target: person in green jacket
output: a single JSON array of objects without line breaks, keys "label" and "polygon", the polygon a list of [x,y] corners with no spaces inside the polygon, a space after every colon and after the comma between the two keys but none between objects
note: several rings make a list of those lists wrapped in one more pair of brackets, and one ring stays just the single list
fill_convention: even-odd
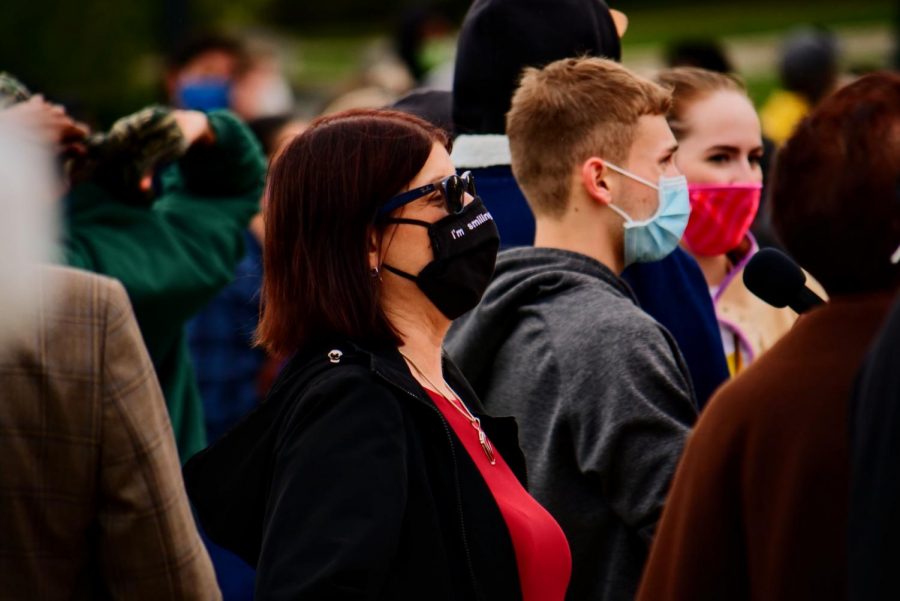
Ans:
[{"label": "person in green jacket", "polygon": [[[243,254],[243,233],[251,217],[258,212],[267,167],[264,154],[250,131],[233,114],[219,110],[208,114],[154,107],[118,121],[108,133],[88,137],[87,150],[70,171],[72,184],[65,197],[64,263],[120,279],[128,293],[164,393],[182,463],[206,445],[202,405],[186,343],[185,323],[233,278],[235,266]],[[150,193],[151,175],[158,191]]]}]

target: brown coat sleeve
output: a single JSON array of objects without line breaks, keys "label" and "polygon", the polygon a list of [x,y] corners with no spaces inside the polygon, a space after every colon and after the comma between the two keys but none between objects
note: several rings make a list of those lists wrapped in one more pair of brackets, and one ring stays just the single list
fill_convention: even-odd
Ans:
[{"label": "brown coat sleeve", "polygon": [[725,397],[720,392],[707,407],[689,438],[668,496],[645,569],[637,601],[685,601],[720,600],[739,601],[747,596],[742,518],[740,453],[738,448],[742,443],[741,428]]},{"label": "brown coat sleeve", "polygon": [[221,598],[211,563],[199,537],[186,497],[174,439],[163,396],[124,289],[118,282],[108,281],[111,288],[102,350],[102,419],[98,511],[100,563],[111,597],[117,599],[173,599],[212,600]]}]

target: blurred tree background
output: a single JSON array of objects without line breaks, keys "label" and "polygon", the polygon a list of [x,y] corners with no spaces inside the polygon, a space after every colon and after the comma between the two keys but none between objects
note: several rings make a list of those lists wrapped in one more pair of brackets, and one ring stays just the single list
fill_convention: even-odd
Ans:
[{"label": "blurred tree background", "polygon": [[[160,82],[166,53],[179,39],[196,30],[263,31],[285,42],[293,62],[288,68],[292,83],[302,94],[325,97],[351,78],[373,43],[388,47],[401,11],[427,3],[414,0],[300,0],[133,0],[125,3],[106,0],[4,0],[0,39],[0,68],[18,75],[29,87],[69,106],[74,113],[97,124],[107,124],[121,114],[162,98]],[[619,0],[610,3],[628,14],[632,23],[623,42],[625,63],[641,70],[658,64],[666,44],[679,39],[703,37],[731,41],[741,54],[761,52],[759,61],[772,63],[767,69],[742,56],[734,57],[739,68],[749,64],[747,75],[754,98],[758,100],[775,84],[775,66],[771,58],[782,33],[797,24],[814,23],[848,34],[844,46],[851,67],[878,68],[888,64],[898,20],[900,0],[759,0],[753,3],[726,4],[718,0],[686,0],[677,4],[663,0]],[[470,3],[466,0],[427,1],[458,25]]]}]

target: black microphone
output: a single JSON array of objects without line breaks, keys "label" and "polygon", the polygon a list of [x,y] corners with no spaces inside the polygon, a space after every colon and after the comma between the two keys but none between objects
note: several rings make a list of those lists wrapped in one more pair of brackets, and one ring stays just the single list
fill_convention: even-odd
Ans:
[{"label": "black microphone", "polygon": [[823,299],[805,285],[807,276],[794,261],[783,253],[775,249],[767,248],[759,251],[752,257],[744,269],[743,280],[746,287],[755,295],[768,304],[778,308],[789,307],[800,315],[815,307],[824,303]]}]

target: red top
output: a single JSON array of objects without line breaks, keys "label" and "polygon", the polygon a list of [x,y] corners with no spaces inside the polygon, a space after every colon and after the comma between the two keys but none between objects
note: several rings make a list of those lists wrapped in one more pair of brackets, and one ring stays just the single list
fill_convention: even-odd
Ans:
[{"label": "red top", "polygon": [[430,390],[426,390],[460,440],[482,475],[498,506],[509,531],[515,552],[523,601],[563,601],[571,575],[571,555],[566,537],[555,520],[523,487],[497,450],[494,448],[495,464],[491,464],[479,441],[478,433],[465,416],[452,406],[448,399]]}]

